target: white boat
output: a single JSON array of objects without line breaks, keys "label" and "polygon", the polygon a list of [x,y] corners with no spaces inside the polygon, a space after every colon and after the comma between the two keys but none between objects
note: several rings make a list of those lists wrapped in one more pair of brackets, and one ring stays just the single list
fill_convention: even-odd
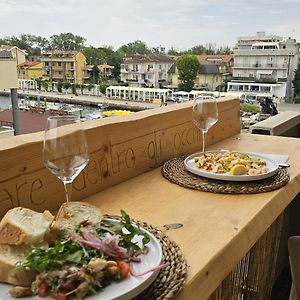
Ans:
[{"label": "white boat", "polygon": [[98,119],[104,118],[103,117],[100,111],[98,112],[97,111],[87,114],[86,118],[89,120],[93,120]]}]

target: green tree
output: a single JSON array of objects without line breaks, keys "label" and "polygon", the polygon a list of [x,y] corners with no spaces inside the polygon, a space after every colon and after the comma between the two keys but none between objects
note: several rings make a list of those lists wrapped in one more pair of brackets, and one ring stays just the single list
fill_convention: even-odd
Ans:
[{"label": "green tree", "polygon": [[177,59],[176,64],[179,74],[179,80],[181,81],[179,85],[178,86],[179,90],[183,90],[184,91],[189,92],[193,89],[200,65],[199,61],[195,55],[186,54],[181,56]]},{"label": "green tree", "polygon": [[63,83],[63,87],[66,91],[67,90],[71,87],[71,83],[67,82],[65,82]]},{"label": "green tree", "polygon": [[216,54],[220,54],[229,55],[233,53],[233,51],[230,47],[226,46],[224,47],[220,47],[216,50]]},{"label": "green tree", "polygon": [[94,84],[89,84],[87,88],[88,88],[89,94],[91,91],[95,86]]},{"label": "green tree", "polygon": [[151,48],[151,53],[158,54],[166,54],[166,48],[161,45],[160,46]]},{"label": "green tree", "polygon": [[293,72],[295,73],[293,81],[294,92],[295,96],[299,96],[300,94],[300,64],[299,62],[297,69]]},{"label": "green tree", "polygon": [[136,41],[129,43],[126,45],[121,46],[118,50],[123,52],[126,54],[146,54],[150,53],[150,51],[146,44],[140,40],[136,40]]},{"label": "green tree", "polygon": [[10,45],[15,46],[26,51],[29,55],[40,55],[42,51],[48,49],[49,47],[49,42],[46,38],[29,34],[20,34],[19,37],[15,36],[5,37],[4,39],[0,39],[0,44],[6,44]]},{"label": "green tree", "polygon": [[101,48],[97,48],[90,46],[83,49],[83,54],[86,56],[87,64],[93,65],[104,64],[107,60],[107,56],[105,52]]},{"label": "green tree", "polygon": [[205,54],[207,50],[205,47],[206,46],[201,45],[197,45],[197,46],[192,47],[189,52],[193,54],[198,55]]},{"label": "green tree", "polygon": [[43,81],[42,82],[42,86],[44,87],[45,91],[48,91],[49,85],[49,81],[45,80]]},{"label": "green tree", "polygon": [[108,64],[114,66],[114,68],[112,72],[112,76],[116,79],[118,79],[120,75],[120,71],[121,65],[125,56],[124,52],[120,51],[116,51],[108,58],[107,62]]},{"label": "green tree", "polygon": [[180,51],[179,51],[173,47],[171,47],[167,52],[168,55],[179,56],[181,54]]},{"label": "green tree", "polygon": [[206,50],[205,54],[209,55],[213,55],[216,54],[216,45],[212,43],[208,43],[206,46]]},{"label": "green tree", "polygon": [[61,82],[58,82],[57,87],[58,92],[61,93],[62,93],[62,89],[63,85]]},{"label": "green tree", "polygon": [[52,49],[63,50],[67,51],[71,50],[75,50],[79,51],[83,50],[85,45],[86,39],[80,36],[72,34],[73,33],[61,33],[58,35],[52,35],[50,38],[50,45]]},{"label": "green tree", "polygon": [[100,87],[100,92],[105,95],[106,93],[106,88],[110,86],[109,84],[101,84]]}]

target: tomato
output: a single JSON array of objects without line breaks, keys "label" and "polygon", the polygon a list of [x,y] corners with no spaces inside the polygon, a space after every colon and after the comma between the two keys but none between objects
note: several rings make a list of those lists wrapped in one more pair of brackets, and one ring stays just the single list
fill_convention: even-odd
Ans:
[{"label": "tomato", "polygon": [[62,293],[58,293],[54,294],[51,294],[51,299],[56,300],[65,300],[67,299],[66,294]]},{"label": "tomato", "polygon": [[128,274],[129,274],[130,270],[129,264],[123,261],[120,260],[115,262],[117,262],[117,265],[120,270],[121,275],[121,279],[123,279],[127,278]]},{"label": "tomato", "polygon": [[66,293],[71,291],[75,289],[78,285],[79,284],[75,281],[73,281],[65,283],[60,286],[60,290],[61,292],[65,292]]},{"label": "tomato", "polygon": [[38,296],[41,297],[46,297],[48,294],[48,287],[47,283],[44,282],[40,284],[38,288]]}]

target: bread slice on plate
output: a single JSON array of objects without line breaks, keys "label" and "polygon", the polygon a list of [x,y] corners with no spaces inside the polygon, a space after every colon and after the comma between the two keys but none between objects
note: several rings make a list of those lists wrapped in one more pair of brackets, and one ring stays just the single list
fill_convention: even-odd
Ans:
[{"label": "bread slice on plate", "polygon": [[29,270],[22,268],[15,268],[15,264],[20,261],[23,261],[28,253],[31,251],[31,247],[27,245],[18,246],[10,245],[0,245],[0,282],[10,283],[11,284],[25,287],[30,285],[34,280],[36,275],[34,271]]},{"label": "bread slice on plate", "polygon": [[74,229],[74,227],[82,222],[87,221],[93,224],[100,222],[102,218],[102,214],[97,207],[87,203],[78,201],[73,201],[75,202],[64,203],[61,207],[59,211],[57,216],[57,220],[55,221],[51,227],[51,231],[60,231],[65,230]]},{"label": "bread slice on plate", "polygon": [[27,208],[17,207],[9,210],[3,218],[0,223],[0,244],[16,245],[27,244],[35,244],[43,242],[45,235],[47,235],[50,230],[50,226],[54,219],[53,215],[48,211],[43,212],[45,213],[39,213]]}]

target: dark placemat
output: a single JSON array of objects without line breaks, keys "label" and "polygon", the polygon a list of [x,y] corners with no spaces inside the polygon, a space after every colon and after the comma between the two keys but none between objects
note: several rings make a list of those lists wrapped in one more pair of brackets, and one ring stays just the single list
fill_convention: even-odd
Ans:
[{"label": "dark placemat", "polygon": [[[187,264],[177,244],[173,241],[165,234],[161,230],[150,225],[144,222],[132,220],[132,222],[152,233],[160,243],[162,249],[163,257],[162,263],[166,263],[168,265],[160,271],[157,277],[153,283],[144,291],[138,296],[134,299],[143,300],[154,300],[173,299],[182,289],[184,284],[187,271]],[[115,216],[107,215],[104,217],[120,220],[120,216]]]},{"label": "dark placemat", "polygon": [[164,163],[162,169],[162,173],[165,178],[172,182],[184,187],[208,192],[228,194],[246,194],[259,193],[271,191],[278,189],[287,184],[289,180],[289,174],[287,168],[280,168],[278,172],[274,175],[266,179],[254,181],[243,182],[229,181],[225,181],[210,179],[198,176],[191,173],[187,171],[184,165],[184,160],[186,156],[171,159]]}]

